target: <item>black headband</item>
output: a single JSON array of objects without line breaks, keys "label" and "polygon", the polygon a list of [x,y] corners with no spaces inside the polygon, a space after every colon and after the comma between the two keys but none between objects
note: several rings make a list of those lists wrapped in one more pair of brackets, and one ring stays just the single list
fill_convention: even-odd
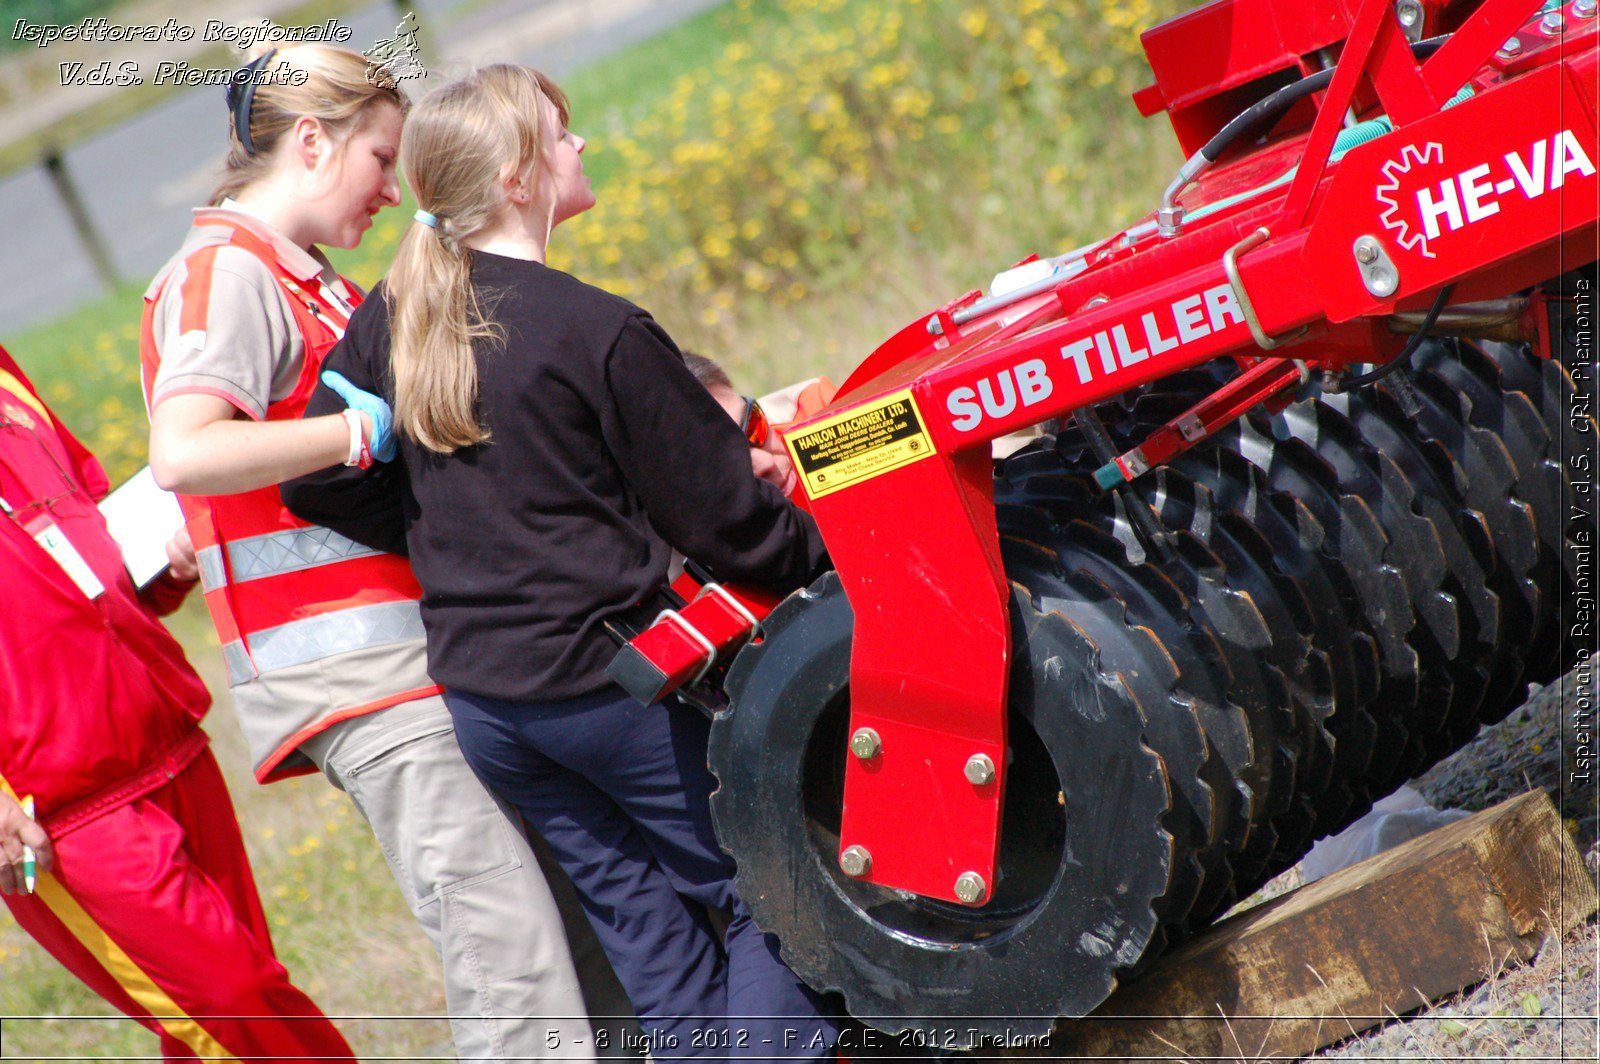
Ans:
[{"label": "black headband", "polygon": [[250,116],[258,75],[277,53],[274,47],[238,71],[229,79],[226,89],[226,97],[236,135],[247,154],[253,155],[255,150],[250,133]]}]

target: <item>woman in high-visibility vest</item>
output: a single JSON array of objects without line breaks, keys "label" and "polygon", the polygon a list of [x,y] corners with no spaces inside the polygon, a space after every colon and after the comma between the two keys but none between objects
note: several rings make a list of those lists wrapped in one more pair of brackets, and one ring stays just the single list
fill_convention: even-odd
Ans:
[{"label": "woman in high-visibility vest", "polygon": [[158,483],[179,493],[199,557],[204,594],[221,642],[235,706],[260,783],[318,770],[350,796],[371,826],[416,917],[442,956],[447,1004],[457,1048],[464,1059],[588,1058],[594,1047],[562,924],[549,887],[518,824],[474,776],[461,756],[439,689],[428,674],[416,583],[405,557],[359,544],[293,516],[281,504],[276,484],[288,476],[339,463],[365,467],[386,445],[385,406],[347,388],[355,410],[302,422],[300,414],[363,292],[333,269],[319,245],[355,248],[379,211],[400,202],[395,165],[407,102],[383,70],[355,52],[318,43],[270,51],[239,73],[228,93],[232,145],[223,179],[181,247],[146,292],[141,352],[151,423],[150,461]]},{"label": "woman in high-visibility vest", "polygon": [[[412,111],[402,145],[406,175],[421,207],[379,295],[358,309],[330,364],[351,381],[393,399],[400,453],[378,476],[338,468],[285,484],[283,497],[299,511],[371,542],[391,541],[401,524],[422,586],[432,674],[442,683],[469,763],[543,834],[575,882],[660,1062],[695,1057],[826,1057],[838,1030],[821,1001],[779,960],[775,941],[755,927],[734,889],[734,861],[718,847],[709,812],[708,720],[682,703],[639,705],[604,675],[615,648],[603,629],[607,617],[628,610],[661,584],[675,547],[724,577],[790,591],[827,568],[816,523],[753,473],[747,439],[687,369],[675,344],[643,309],[544,264],[551,228],[595,203],[581,164],[584,140],[566,129],[567,101],[546,77],[525,67],[497,64],[433,92]],[[719,942],[703,907],[730,909],[732,922]],[[343,401],[319,388],[307,415],[334,409]]]}]

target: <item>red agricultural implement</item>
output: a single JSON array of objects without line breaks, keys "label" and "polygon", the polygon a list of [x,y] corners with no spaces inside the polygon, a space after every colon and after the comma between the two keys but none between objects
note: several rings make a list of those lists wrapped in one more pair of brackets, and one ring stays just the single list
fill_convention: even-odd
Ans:
[{"label": "red agricultural implement", "polygon": [[[750,909],[812,986],[843,992],[851,1013],[889,1031],[951,1024],[965,1033],[1044,1032],[1054,1017],[1084,1015],[1148,958],[1199,929],[1332,832],[1518,705],[1529,682],[1551,682],[1593,643],[1594,297],[1600,245],[1597,110],[1600,63],[1594,0],[1216,0],[1143,35],[1156,83],[1134,95],[1144,115],[1165,111],[1189,159],[1147,221],[1061,256],[1031,260],[905,327],[861,363],[830,408],[785,437],[837,571],[772,609],[713,590],[663,618],[624,653],[634,684],[653,696],[724,666],[729,704],[713,722],[714,811]],[[1038,438],[1001,460],[992,442],[1028,430]]]}]

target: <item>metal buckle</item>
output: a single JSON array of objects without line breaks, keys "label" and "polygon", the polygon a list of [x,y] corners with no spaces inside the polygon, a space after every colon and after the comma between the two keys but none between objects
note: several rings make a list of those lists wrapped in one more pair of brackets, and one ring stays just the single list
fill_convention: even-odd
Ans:
[{"label": "metal buckle", "polygon": [[749,638],[755,638],[760,634],[761,626],[759,621],[748,608],[721,585],[714,582],[703,585],[695,600],[707,594],[719,596],[728,607],[747,621],[751,631]]},{"label": "metal buckle", "polygon": [[1255,310],[1241,279],[1237,265],[1237,256],[1267,241],[1271,232],[1265,227],[1260,227],[1243,238],[1225,253],[1222,260],[1226,276],[1233,290],[1247,324],[1257,345],[1265,350],[1272,350],[1287,342],[1300,337],[1308,331],[1306,325],[1277,339],[1267,336],[1262,328]]},{"label": "metal buckle", "polygon": [[715,645],[677,611],[672,609],[665,609],[660,612],[652,622],[651,627],[665,619],[673,621],[694,642],[703,648],[707,655],[707,660],[698,672],[682,686],[691,686],[700,681],[711,668],[715,661],[717,654]]}]

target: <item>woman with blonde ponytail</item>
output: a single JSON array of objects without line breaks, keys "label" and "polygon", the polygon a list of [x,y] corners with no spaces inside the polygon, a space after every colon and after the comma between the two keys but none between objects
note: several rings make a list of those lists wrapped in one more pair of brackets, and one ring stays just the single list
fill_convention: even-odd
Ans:
[{"label": "woman with blonde ponytail", "polygon": [[[463,752],[480,777],[543,835],[570,876],[646,1031],[654,1059],[829,1056],[837,1027],[751,921],[733,888],[734,863],[717,845],[710,817],[706,718],[680,702],[641,706],[604,675],[615,648],[605,633],[605,620],[635,608],[663,582],[674,547],[727,578],[788,591],[807,583],[827,565],[815,523],[752,474],[746,439],[692,375],[668,335],[640,308],[544,264],[551,230],[595,203],[581,164],[585,141],[567,129],[568,101],[546,77],[523,66],[491,66],[437,90],[415,106],[404,133],[400,162],[421,209],[380,292],[360,308],[329,366],[393,403],[400,456],[383,472],[330,470],[285,484],[284,499],[296,513],[369,543],[395,536],[398,515],[423,595],[431,674],[443,685]],[[340,398],[326,387],[311,397],[307,417],[338,409]],[[732,914],[720,943],[704,916],[706,905]]]},{"label": "woman with blonde ponytail", "polygon": [[[211,206],[196,211],[193,230],[147,291],[142,344],[145,390],[151,410],[151,466],[159,483],[180,493],[227,668],[234,703],[260,783],[318,770],[349,795],[374,831],[411,910],[442,957],[445,999],[458,1052],[467,1060],[592,1059],[594,1044],[559,914],[528,840],[513,815],[488,792],[462,759],[439,688],[428,674],[417,583],[398,539],[368,547],[296,517],[283,507],[276,484],[286,477],[326,467],[388,469],[388,404],[323,372],[323,361],[362,304],[362,291],[332,268],[320,245],[355,248],[379,211],[400,203],[396,164],[408,102],[364,55],[310,43],[269,51],[245,68],[227,93],[231,152]],[[300,420],[319,378],[338,388],[341,399],[325,416]]]}]

